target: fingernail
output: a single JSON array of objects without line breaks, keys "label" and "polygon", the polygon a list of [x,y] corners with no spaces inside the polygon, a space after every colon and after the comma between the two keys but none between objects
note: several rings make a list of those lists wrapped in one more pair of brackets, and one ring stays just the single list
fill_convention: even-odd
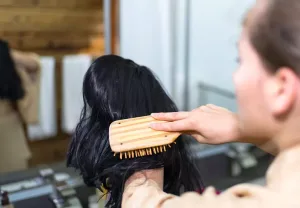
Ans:
[{"label": "fingernail", "polygon": [[159,115],[159,113],[151,113],[151,116],[155,116]]}]

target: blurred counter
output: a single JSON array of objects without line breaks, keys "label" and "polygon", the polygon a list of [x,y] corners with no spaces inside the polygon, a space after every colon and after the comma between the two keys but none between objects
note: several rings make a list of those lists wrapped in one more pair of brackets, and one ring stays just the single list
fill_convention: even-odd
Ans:
[{"label": "blurred counter", "polygon": [[64,163],[58,163],[60,164],[49,165],[11,173],[0,173],[0,188],[9,192],[9,196],[12,203],[14,204],[15,208],[22,208],[26,207],[35,208],[52,208],[56,207],[67,208],[67,207],[82,208],[89,207],[89,198],[95,195],[95,189],[86,187],[78,174],[71,169],[66,168]]}]

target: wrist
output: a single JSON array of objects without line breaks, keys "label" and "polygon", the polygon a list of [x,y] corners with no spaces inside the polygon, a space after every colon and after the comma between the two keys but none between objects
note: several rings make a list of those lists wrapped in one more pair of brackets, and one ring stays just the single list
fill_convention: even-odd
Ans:
[{"label": "wrist", "polygon": [[229,137],[229,142],[248,143],[247,138],[243,130],[244,129],[242,123],[239,118],[237,114],[233,115],[235,116],[235,122],[232,126],[232,128],[230,132],[232,132],[230,138]]},{"label": "wrist", "polygon": [[275,156],[276,155],[277,155],[279,151],[277,147],[273,141],[266,141],[265,139],[254,137],[252,137],[246,134],[246,132],[243,127],[242,122],[239,121],[238,117],[237,117],[236,133],[236,135],[234,135],[234,138],[232,142],[245,143],[249,143],[254,145],[262,150]]}]

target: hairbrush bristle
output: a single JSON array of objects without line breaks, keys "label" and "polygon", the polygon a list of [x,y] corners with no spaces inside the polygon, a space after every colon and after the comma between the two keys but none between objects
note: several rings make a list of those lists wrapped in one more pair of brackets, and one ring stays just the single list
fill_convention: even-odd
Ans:
[{"label": "hairbrush bristle", "polygon": [[[122,159],[123,159],[123,155],[125,159],[129,159],[138,157],[147,156],[155,154],[162,153],[167,151],[167,147],[171,148],[172,147],[169,143],[168,145],[164,145],[160,146],[152,147],[144,149],[137,150],[124,152],[120,152],[119,154],[119,158]],[[118,155],[116,154],[118,153],[114,153],[114,156]],[[176,142],[173,143],[176,144]]]}]

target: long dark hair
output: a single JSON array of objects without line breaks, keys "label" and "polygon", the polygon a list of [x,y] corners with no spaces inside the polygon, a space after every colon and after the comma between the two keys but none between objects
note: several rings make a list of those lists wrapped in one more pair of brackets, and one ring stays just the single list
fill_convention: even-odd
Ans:
[{"label": "long dark hair", "polygon": [[12,58],[10,54],[10,51],[8,43],[0,39],[0,99],[3,99],[12,101],[16,101],[20,99],[24,96],[24,91],[22,85],[21,80],[17,72]]},{"label": "long dark hair", "polygon": [[121,208],[122,194],[126,180],[135,172],[147,169],[155,169],[164,167],[164,191],[179,195],[181,190],[188,191],[194,191],[203,187],[199,171],[191,159],[189,150],[187,145],[188,139],[182,136],[177,140],[177,144],[172,146],[167,152],[155,155],[131,159],[125,159],[121,160],[114,156],[109,144],[108,133],[109,125],[115,120],[148,115],[153,112],[164,112],[177,111],[176,106],[163,89],[159,82],[148,68],[137,64],[130,60],[113,55],[99,57],[88,70],[85,76],[83,86],[83,93],[84,105],[81,117],[74,134],[69,148],[67,160],[67,166],[78,169],[87,185],[99,188],[102,184],[110,193],[110,197],[106,207]]}]

